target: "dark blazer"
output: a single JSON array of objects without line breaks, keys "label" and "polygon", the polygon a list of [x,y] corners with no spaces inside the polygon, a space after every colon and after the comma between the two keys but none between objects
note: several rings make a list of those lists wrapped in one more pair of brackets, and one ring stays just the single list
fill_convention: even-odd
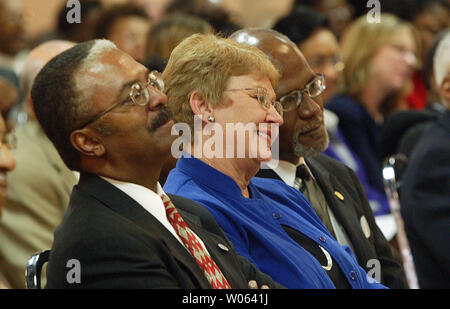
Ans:
[{"label": "dark blazer", "polygon": [[401,212],[414,261],[420,288],[450,288],[450,242],[449,238],[450,222],[450,111],[446,111],[441,117],[429,126],[413,151],[403,178],[400,195],[401,207]]},{"label": "dark blazer", "polygon": [[[381,283],[391,288],[408,288],[403,268],[399,262],[394,258],[389,244],[375,222],[374,216],[362,187],[355,173],[345,165],[323,154],[319,154],[313,158],[306,159],[306,163],[320,186],[330,208],[333,212],[337,220],[347,234],[353,246],[358,263],[368,272],[373,269],[373,264],[367,262],[372,259],[379,259],[381,266]],[[272,169],[261,169],[256,176],[259,177],[281,179]],[[361,225],[361,219],[364,215],[370,229],[370,234],[367,239]],[[337,197],[335,193],[337,191],[345,198],[342,200]]]},{"label": "dark blazer", "polygon": [[[60,226],[56,229],[54,241],[47,268],[47,288],[212,288],[205,276],[190,254],[160,222],[133,199],[106,181],[95,175],[82,173],[79,184],[73,188],[68,209]],[[270,277],[260,272],[246,259],[237,255],[233,247],[208,211],[200,205],[179,196],[168,195],[191,229],[200,237],[232,288],[247,288],[248,281],[255,279],[260,285],[265,284],[272,288],[282,287],[272,281]],[[81,283],[69,283],[67,277],[73,282],[75,268],[74,264],[66,264],[73,259],[79,260]]]}]

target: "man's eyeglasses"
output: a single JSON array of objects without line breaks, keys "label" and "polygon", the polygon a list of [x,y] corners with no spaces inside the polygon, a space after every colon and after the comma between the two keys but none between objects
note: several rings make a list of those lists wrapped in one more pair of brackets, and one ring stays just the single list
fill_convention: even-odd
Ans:
[{"label": "man's eyeglasses", "polygon": [[266,110],[270,109],[272,105],[280,116],[283,116],[283,108],[279,101],[274,100],[270,100],[269,95],[266,89],[264,88],[244,88],[242,89],[229,89],[224,91],[245,91],[252,97],[258,100],[258,101]]},{"label": "man's eyeglasses", "polygon": [[296,109],[302,102],[303,93],[307,93],[309,97],[313,98],[317,97],[323,93],[326,88],[324,74],[316,74],[313,79],[305,85],[304,89],[299,90],[295,90],[284,96],[280,98],[280,102],[282,106],[284,111],[290,111]]},{"label": "man's eyeglasses", "polygon": [[164,91],[164,83],[161,77],[161,73],[155,70],[149,73],[146,82],[139,81],[135,83],[131,86],[129,94],[126,99],[114,104],[108,108],[104,111],[98,114],[90,120],[84,123],[80,128],[81,129],[94,122],[115,108],[124,104],[130,101],[136,105],[142,106],[146,106],[150,101],[151,97],[148,85],[162,92]]}]

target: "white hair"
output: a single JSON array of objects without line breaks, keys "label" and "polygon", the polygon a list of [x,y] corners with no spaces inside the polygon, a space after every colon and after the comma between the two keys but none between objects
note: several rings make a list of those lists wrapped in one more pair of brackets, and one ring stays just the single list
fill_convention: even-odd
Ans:
[{"label": "white hair", "polygon": [[449,30],[438,45],[433,61],[434,61],[434,75],[436,83],[440,87],[444,79],[450,72],[450,32]]},{"label": "white hair", "polygon": [[112,42],[108,40],[104,39],[97,39],[94,44],[89,51],[89,52],[86,58],[84,58],[81,64],[81,67],[89,66],[98,61],[101,56],[106,52],[115,49],[117,49],[117,46]]},{"label": "white hair", "polygon": [[[85,70],[94,71],[99,70],[102,66],[100,59],[104,53],[113,50],[118,49],[114,43],[108,40],[104,39],[96,39],[93,44],[91,48],[90,48],[86,57],[82,59],[80,63],[76,72],[85,72]],[[92,105],[86,102],[91,102],[87,99],[92,95],[89,91],[80,91],[78,101],[80,103],[75,105],[77,110],[76,113],[79,115],[88,115],[91,111]],[[84,80],[90,79],[89,75],[85,74],[81,74],[74,81],[75,85],[75,89],[80,89],[80,77],[83,77]],[[95,79],[92,79],[92,83],[95,83]]]}]

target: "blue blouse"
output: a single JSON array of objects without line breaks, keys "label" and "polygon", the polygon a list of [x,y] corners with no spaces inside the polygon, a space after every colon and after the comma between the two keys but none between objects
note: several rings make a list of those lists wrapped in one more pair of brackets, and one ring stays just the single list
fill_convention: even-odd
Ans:
[{"label": "blue blouse", "polygon": [[225,232],[239,254],[246,257],[262,271],[268,274],[276,281],[288,288],[325,289],[335,289],[334,285],[329,277],[318,261],[308,252],[295,242],[284,230],[282,224],[300,232],[327,250],[340,267],[352,288],[384,288],[384,286],[367,277],[366,273],[358,264],[350,249],[339,245],[326,229],[306,199],[299,191],[292,188],[280,181],[272,179],[254,178],[250,181],[248,188],[252,198],[246,198],[242,195],[241,190],[233,179],[201,161],[185,154],[178,160],[176,168],[171,171],[164,186],[165,192],[183,196],[204,205],[208,209]]}]

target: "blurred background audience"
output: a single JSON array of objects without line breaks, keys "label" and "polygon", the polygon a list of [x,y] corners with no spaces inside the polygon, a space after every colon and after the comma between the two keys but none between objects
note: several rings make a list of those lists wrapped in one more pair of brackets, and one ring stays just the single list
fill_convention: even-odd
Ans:
[{"label": "blurred background audience", "polygon": [[[381,0],[381,7],[383,12],[391,13],[413,24],[415,28],[418,41],[418,60],[421,65],[425,64],[427,54],[436,35],[445,28],[450,26],[450,18],[448,6],[443,0],[397,0],[393,1],[385,0]],[[406,100],[408,107],[416,109],[423,109],[426,104],[428,90],[426,86],[426,78],[425,73],[419,65],[414,74],[413,79],[414,89]]]},{"label": "blurred background audience", "polygon": [[146,52],[147,55],[157,55],[166,60],[168,60],[173,49],[184,39],[196,33],[207,34],[214,33],[213,27],[205,20],[195,16],[188,15],[177,13],[175,13],[164,18],[152,26],[148,36]]},{"label": "blurred background audience", "polygon": [[115,5],[104,10],[99,17],[96,25],[95,38],[105,38],[115,43],[117,47],[130,55],[137,60],[141,61],[145,59],[145,51],[147,38],[147,34],[150,29],[151,21],[147,14],[140,7],[126,3],[127,4]]},{"label": "blurred background audience", "polygon": [[42,251],[50,247],[53,241],[53,231],[59,224],[67,207],[71,191],[77,180],[73,172],[66,167],[56,150],[41,128],[35,117],[31,95],[32,84],[40,69],[52,58],[61,52],[73,46],[74,42],[53,40],[43,43],[30,51],[26,59],[20,77],[20,84],[24,94],[24,101],[21,106],[24,116],[21,123],[16,125],[15,135],[17,139],[17,148],[15,152],[17,167],[9,176],[9,182],[2,220],[0,220],[0,272],[13,288],[25,288],[24,275],[24,266],[31,254]]},{"label": "blurred background audience", "polygon": [[[331,99],[326,107],[339,116],[339,126],[349,145],[361,161],[367,177],[368,185],[379,195],[385,195],[381,169],[381,159],[379,155],[381,132],[384,118],[401,107],[403,97],[407,92],[412,74],[416,64],[416,46],[411,25],[392,15],[382,14],[380,23],[369,23],[365,16],[359,17],[350,27],[342,39],[341,50],[345,67],[340,77],[338,95]],[[381,203],[372,206],[376,214],[389,213],[388,203]]]},{"label": "blurred background audience", "polygon": [[[2,116],[0,114],[0,136],[1,140],[0,149],[0,210],[0,220],[2,220],[2,212],[6,197],[7,193],[7,175],[10,171],[14,169],[16,163],[11,151],[15,146],[15,138],[13,134],[8,130],[5,122]],[[11,286],[8,281],[0,270],[0,289],[11,288]]]},{"label": "blurred background audience", "polygon": [[440,99],[447,108],[440,116],[427,127],[410,157],[410,161],[406,169],[400,197],[402,204],[401,213],[405,223],[405,228],[414,260],[420,288],[450,288],[450,243],[448,239],[450,216],[450,143],[450,110],[449,106],[450,100],[450,34],[448,31],[439,43],[434,57],[435,77],[436,84],[439,90]]},{"label": "blurred background audience", "polygon": [[[225,37],[237,30],[248,27],[272,28],[286,35],[300,48],[313,71],[324,74],[327,88],[321,96],[325,104],[324,117],[331,144],[323,153],[344,163],[355,171],[362,184],[378,223],[389,240],[396,232],[385,226],[381,218],[390,212],[381,171],[385,157],[400,153],[404,155],[407,163],[429,125],[448,112],[448,101],[442,99],[442,88],[435,79],[435,57],[437,46],[448,32],[450,24],[450,0],[388,0],[370,1],[352,0],[91,0],[78,0],[80,23],[69,23],[67,16],[76,9],[65,0],[0,0],[0,111],[5,123],[5,132],[16,130],[18,147],[15,151],[18,166],[10,175],[11,180],[0,225],[0,278],[9,287],[24,287],[23,273],[26,257],[51,245],[52,232],[64,210],[71,187],[76,180],[74,175],[63,165],[34,118],[28,93],[35,75],[43,64],[70,44],[97,38],[107,38],[148,68],[163,71],[172,50],[184,39],[195,33],[215,33]],[[54,209],[49,211],[35,198],[27,199],[24,190],[44,195],[43,187],[52,187],[48,183],[58,183],[60,189],[48,189],[60,197],[52,201]],[[46,226],[45,237],[36,232],[26,232],[33,224]],[[372,22],[367,14],[380,7],[380,20]],[[162,173],[161,184],[176,162],[173,158]],[[5,249],[6,243],[20,243],[20,250]],[[29,245],[17,236],[36,240],[40,245]],[[444,183],[435,183],[437,191],[444,191]],[[10,268],[15,275],[5,277],[3,271]],[[402,204],[410,203],[410,199],[404,199]],[[1,151],[9,148],[2,146]]]}]

